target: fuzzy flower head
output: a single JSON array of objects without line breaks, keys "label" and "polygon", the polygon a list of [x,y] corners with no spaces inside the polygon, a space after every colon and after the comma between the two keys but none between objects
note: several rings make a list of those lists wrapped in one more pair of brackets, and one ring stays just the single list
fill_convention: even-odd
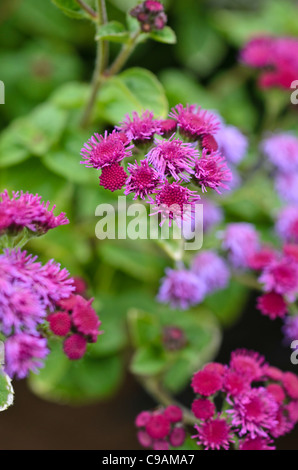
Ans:
[{"label": "fuzzy flower head", "polygon": [[100,178],[99,176],[100,185],[112,192],[119,190],[124,186],[127,178],[127,174],[122,166],[118,163],[113,163],[113,164],[103,167],[101,173]]},{"label": "fuzzy flower head", "polygon": [[19,379],[22,379],[26,377],[30,371],[37,372],[39,368],[43,367],[44,363],[43,361],[49,352],[47,345],[47,340],[38,336],[23,332],[10,336],[5,342],[5,358],[6,362],[5,366],[5,370],[11,378],[15,377]]},{"label": "fuzzy flower head", "polygon": [[157,298],[160,303],[169,303],[174,308],[186,309],[194,305],[198,304],[204,299],[206,292],[205,284],[194,274],[186,269],[178,269],[176,270],[167,268],[165,277],[162,279]]},{"label": "fuzzy flower head", "polygon": [[199,425],[194,426],[198,434],[192,436],[196,441],[198,445],[202,445],[206,450],[218,450],[223,449],[227,450],[230,446],[233,441],[233,436],[232,431],[227,421],[223,418],[213,418]]},{"label": "fuzzy flower head", "polygon": [[244,394],[234,399],[233,409],[226,411],[232,417],[232,426],[241,428],[239,434],[241,436],[248,434],[254,439],[258,436],[267,438],[270,430],[277,425],[276,416],[279,407],[273,396],[263,387],[256,388],[253,388]]},{"label": "fuzzy flower head", "polygon": [[154,192],[161,182],[162,178],[160,174],[153,168],[149,165],[147,160],[141,160],[139,164],[136,160],[134,164],[128,164],[127,170],[129,175],[126,181],[126,186],[124,194],[127,195],[131,193],[135,193],[134,200],[138,198],[145,199],[145,197]]},{"label": "fuzzy flower head", "polygon": [[258,298],[257,303],[257,307],[261,312],[262,314],[267,316],[273,320],[277,318],[283,318],[287,313],[288,309],[287,304],[284,298],[281,294],[272,291],[264,294]]},{"label": "fuzzy flower head", "polygon": [[294,243],[298,243],[298,206],[287,206],[280,211],[277,216],[275,227],[276,232],[281,239],[286,242]]},{"label": "fuzzy flower head", "polygon": [[223,234],[223,240],[222,245],[223,249],[228,251],[229,259],[231,263],[234,267],[246,267],[250,258],[259,248],[259,237],[255,227],[251,224],[243,222],[237,222],[235,223],[228,224]]},{"label": "fuzzy flower head", "polygon": [[124,121],[120,125],[116,127],[119,131],[124,132],[127,137],[129,141],[134,141],[135,145],[145,143],[152,140],[155,134],[160,135],[161,133],[160,121],[155,119],[153,113],[146,109],[140,116],[135,110],[132,114],[132,117],[126,114]]},{"label": "fuzzy flower head", "polygon": [[188,182],[192,173],[193,175],[193,167],[197,158],[199,157],[199,152],[192,143],[184,143],[173,134],[169,140],[156,140],[155,145],[149,152],[147,155],[148,160],[159,173],[166,176],[172,176],[177,182],[180,178]]},{"label": "fuzzy flower head", "polygon": [[264,366],[265,358],[259,354],[255,352],[244,349],[239,349],[232,352],[230,362],[230,369],[236,372],[237,374],[246,379],[250,382],[260,380],[263,376],[264,372],[263,371]]},{"label": "fuzzy flower head", "polygon": [[123,132],[118,132],[114,131],[110,134],[106,131],[104,135],[100,135],[96,133],[91,137],[81,150],[81,155],[84,159],[79,163],[84,164],[88,167],[92,167],[96,169],[101,169],[105,167],[119,162],[126,157],[130,157],[132,154],[131,150],[134,146],[129,145],[129,141]]},{"label": "fuzzy flower head", "polygon": [[70,223],[63,212],[56,217],[53,212],[55,207],[49,208],[50,204],[49,201],[46,203],[42,202],[41,196],[31,194],[28,192],[13,192],[11,198],[6,189],[0,195],[0,236],[4,231],[14,234],[25,228],[40,235],[44,234],[50,229],[55,228],[62,225]]},{"label": "fuzzy flower head", "polygon": [[207,368],[203,368],[205,369],[199,371],[195,373],[192,379],[191,385],[195,393],[203,396],[208,397],[214,394],[222,389],[223,383],[223,377],[221,373],[216,370],[211,370]]},{"label": "fuzzy flower head", "polygon": [[277,448],[276,447],[272,445],[272,440],[258,436],[254,438],[248,437],[244,439],[240,442],[239,449],[240,450],[248,451],[249,450],[262,450],[260,451],[267,450],[274,450]]},{"label": "fuzzy flower head", "polygon": [[181,134],[192,140],[196,141],[202,136],[206,134],[215,134],[220,127],[220,122],[216,116],[212,113],[197,106],[193,104],[191,105],[187,104],[185,108],[182,104],[178,104],[175,108],[173,108],[169,116],[177,121],[179,130]]},{"label": "fuzzy flower head", "polygon": [[169,450],[170,446],[175,447],[181,446],[184,442],[186,435],[185,431],[182,425],[183,415],[182,411],[177,405],[170,405],[165,408],[160,408],[152,412],[150,411],[143,411],[136,417],[135,424],[138,429],[138,433],[137,435],[139,443],[146,448],[150,447],[156,450]]},{"label": "fuzzy flower head", "polygon": [[273,165],[280,171],[286,173],[296,171],[298,170],[298,138],[294,135],[287,133],[277,133],[269,136],[264,139],[261,144],[261,149],[264,154]]},{"label": "fuzzy flower head", "polygon": [[297,50],[298,52],[298,39],[291,37],[280,37],[260,36],[252,39],[247,43],[241,53],[240,60],[250,66],[256,68],[263,69],[259,79],[259,83],[262,88],[276,87],[286,89],[291,87],[291,83],[297,79],[298,67]]},{"label": "fuzzy flower head", "polygon": [[230,273],[227,265],[224,259],[219,256],[216,252],[210,250],[206,250],[199,253],[193,259],[191,265],[191,269],[205,284],[207,288],[208,293],[227,287],[230,277]]},{"label": "fuzzy flower head", "polygon": [[242,161],[245,156],[247,152],[248,146],[248,142],[247,138],[237,127],[230,125],[222,125],[222,126],[215,136],[219,151],[222,153],[228,162],[237,165]]},{"label": "fuzzy flower head", "polygon": [[201,186],[203,192],[207,192],[207,188],[211,188],[220,194],[220,188],[229,189],[229,187],[224,183],[231,181],[232,177],[232,174],[230,170],[227,166],[225,158],[218,152],[207,153],[205,148],[203,149],[201,158],[197,160],[195,164],[194,179],[195,183]]},{"label": "fuzzy flower head", "polygon": [[195,204],[201,197],[195,192],[175,182],[170,184],[167,180],[165,183],[158,187],[155,193],[155,200],[149,197],[148,203],[153,204],[153,211],[151,215],[160,213],[162,218],[162,224],[167,220],[171,226],[171,220],[175,220],[178,225],[181,224],[181,220],[185,220],[191,216],[191,211]]},{"label": "fuzzy flower head", "polygon": [[281,199],[286,202],[292,204],[298,204],[298,170],[294,171],[296,172],[278,173],[275,178],[275,185],[276,191]]},{"label": "fuzzy flower head", "polygon": [[270,292],[274,291],[279,294],[284,295],[288,295],[290,299],[296,294],[298,287],[298,264],[292,260],[285,257],[281,259],[273,262],[266,267],[260,276],[259,281],[263,286],[263,287],[266,292]]},{"label": "fuzzy flower head", "polygon": [[35,335],[37,326],[44,320],[48,309],[52,311],[56,308],[56,304],[60,299],[68,297],[71,293],[73,289],[73,282],[68,273],[65,269],[61,269],[59,265],[52,260],[44,265],[38,262],[24,251],[10,251],[6,250],[0,257],[0,330],[6,335],[16,332],[27,331]]},{"label": "fuzzy flower head", "polygon": [[130,11],[130,15],[136,18],[139,22],[142,31],[147,33],[155,30],[159,30],[163,29],[167,22],[167,17],[164,11],[164,7],[162,3],[156,0],[146,0],[135,7]]}]

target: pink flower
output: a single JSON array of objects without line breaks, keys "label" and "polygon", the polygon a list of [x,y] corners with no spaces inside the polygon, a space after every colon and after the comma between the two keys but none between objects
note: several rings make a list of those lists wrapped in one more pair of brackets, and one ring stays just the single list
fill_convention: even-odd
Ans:
[{"label": "pink flower", "polygon": [[241,52],[241,60],[248,65],[255,67],[264,67],[268,65],[272,61],[273,47],[272,48],[273,41],[271,37],[263,36],[265,37],[256,37],[250,40],[245,46]]},{"label": "pink flower", "polygon": [[171,221],[174,219],[179,226],[181,223],[181,219],[184,220],[191,217],[191,210],[194,205],[200,198],[197,193],[177,183],[169,183],[167,180],[165,183],[158,187],[155,193],[156,195],[155,200],[150,197],[148,202],[154,205],[152,215],[160,213],[162,218],[161,225],[167,220],[171,227]]},{"label": "pink flower", "polygon": [[125,116],[125,120],[115,128],[125,133],[130,142],[132,140],[137,144],[146,142],[153,139],[155,134],[160,135],[161,133],[161,128],[158,120],[154,119],[153,113],[147,110],[140,116],[135,110],[132,114],[132,118],[128,115]]},{"label": "pink flower", "polygon": [[213,450],[228,449],[233,441],[232,436],[232,432],[230,427],[226,420],[222,418],[214,418],[210,420],[199,425],[194,426],[198,433],[191,437],[197,439],[197,445],[203,445],[206,450]]},{"label": "pink flower", "polygon": [[272,291],[260,296],[257,300],[257,307],[263,315],[267,315],[271,319],[273,320],[279,317],[281,318],[285,316],[288,310],[287,304],[284,299],[282,295],[273,291]]},{"label": "pink flower", "polygon": [[157,413],[152,415],[151,415],[150,419],[146,424],[145,428],[148,435],[153,439],[162,439],[166,438],[169,434],[170,430],[170,421],[161,413]]},{"label": "pink flower", "polygon": [[202,395],[207,397],[212,395],[222,389],[223,384],[223,380],[222,376],[218,373],[214,371],[208,370],[203,369],[195,373],[192,379],[191,385],[195,393]]},{"label": "pink flower", "polygon": [[248,266],[249,268],[254,270],[259,271],[263,269],[269,264],[275,260],[277,259],[277,254],[274,249],[268,246],[263,246],[249,256],[248,261]]},{"label": "pink flower", "polygon": [[124,186],[127,178],[127,174],[122,166],[118,163],[113,163],[113,164],[103,167],[101,174],[99,178],[100,182],[100,186],[102,186],[106,189],[110,190],[112,192],[119,190]]},{"label": "pink flower", "polygon": [[126,188],[124,194],[127,195],[131,193],[135,193],[134,200],[138,198],[145,199],[146,196],[153,193],[162,180],[161,176],[154,168],[150,167],[147,160],[141,160],[139,165],[137,161],[133,164],[128,164],[128,168],[129,176],[126,181]]},{"label": "pink flower", "polygon": [[225,376],[224,381],[224,388],[228,396],[233,397],[235,397],[239,396],[244,393],[249,389],[249,385],[250,381],[244,376],[232,370],[228,370]]},{"label": "pink flower", "polygon": [[186,433],[183,427],[175,427],[171,432],[169,436],[169,441],[172,447],[178,447],[182,446],[184,442],[186,437]]},{"label": "pink flower", "polygon": [[298,376],[291,372],[285,372],[282,377],[282,382],[283,386],[287,393],[290,398],[297,400],[298,398]]},{"label": "pink flower", "polygon": [[17,232],[25,228],[40,235],[44,234],[49,230],[64,224],[68,224],[69,222],[64,213],[57,216],[53,213],[55,206],[49,211],[49,201],[46,203],[42,202],[41,198],[38,194],[34,195],[27,192],[13,192],[10,198],[6,189],[0,195],[0,233],[8,230],[13,233]]},{"label": "pink flower", "polygon": [[160,174],[167,176],[172,176],[176,180],[182,179],[188,182],[192,173],[193,175],[193,167],[199,155],[198,151],[192,143],[184,143],[173,134],[169,140],[156,140],[154,146],[147,155],[148,160]]},{"label": "pink flower", "polygon": [[131,149],[133,148],[133,145],[129,145],[129,141],[123,133],[114,131],[110,135],[106,130],[104,135],[100,135],[96,133],[91,137],[81,150],[81,155],[84,159],[80,163],[84,164],[88,167],[93,167],[96,169],[103,168],[119,162],[125,158],[132,155]]},{"label": "pink flower", "polygon": [[182,411],[179,406],[174,405],[170,405],[164,409],[164,416],[172,423],[176,423],[182,421],[183,417],[183,415]]},{"label": "pink flower", "polygon": [[172,136],[172,134],[176,132],[177,128],[177,121],[172,119],[164,119],[166,120],[161,120],[159,123],[161,131],[161,135],[168,137]]},{"label": "pink flower", "polygon": [[244,451],[251,450],[275,450],[275,446],[272,446],[272,441],[267,438],[263,438],[259,436],[257,436],[254,438],[248,437],[241,441],[239,445],[239,450],[246,450]]},{"label": "pink flower", "polygon": [[195,417],[200,420],[207,420],[213,417],[216,410],[215,407],[214,403],[207,399],[203,398],[198,398],[193,401],[191,409]]},{"label": "pink flower", "polygon": [[201,145],[202,149],[205,149],[207,155],[217,151],[219,147],[217,141],[213,135],[211,134],[204,134],[201,138]]},{"label": "pink flower", "polygon": [[191,105],[187,104],[185,108],[182,104],[178,104],[175,108],[173,108],[169,116],[177,121],[180,133],[184,135],[190,139],[194,140],[198,140],[199,137],[204,135],[209,134],[213,135],[220,127],[220,122],[216,116],[212,113],[197,106],[193,104]]},{"label": "pink flower", "polygon": [[229,189],[225,182],[231,181],[232,177],[231,172],[227,166],[225,158],[218,152],[212,152],[207,154],[206,149],[203,149],[201,158],[196,161],[194,174],[195,180],[194,178],[195,183],[201,186],[203,192],[207,192],[207,188],[211,188],[220,194],[219,188]]},{"label": "pink flower", "polygon": [[60,336],[65,336],[70,332],[71,326],[71,319],[70,315],[66,312],[56,312],[50,315],[49,315],[47,319],[49,323],[49,327],[52,333],[53,332],[55,335]]},{"label": "pink flower", "polygon": [[257,352],[244,349],[239,349],[232,352],[230,362],[230,368],[238,374],[245,379],[250,382],[254,381],[259,380],[263,377],[264,372],[263,371],[265,358]]},{"label": "pink flower", "polygon": [[77,360],[83,357],[86,352],[87,345],[87,341],[82,335],[75,333],[66,338],[64,341],[63,346],[63,350],[67,357],[71,360]]},{"label": "pink flower", "polygon": [[96,342],[97,338],[99,334],[99,328],[101,324],[95,311],[91,305],[94,299],[87,300],[80,296],[76,294],[76,302],[73,308],[71,316],[73,324],[76,328],[78,332],[85,336],[89,338],[89,342]]},{"label": "pink flower", "polygon": [[264,285],[264,289],[266,292],[270,292],[274,291],[279,294],[284,295],[288,295],[292,297],[296,292],[298,287],[298,265],[290,259],[283,258],[283,259],[275,261],[266,267],[260,277],[259,282]]},{"label": "pink flower", "polygon": [[278,410],[278,406],[272,395],[263,387],[259,387],[251,389],[244,394],[235,398],[232,409],[227,410],[227,413],[230,414],[232,421],[232,426],[236,427],[240,427],[239,435],[242,436],[248,432],[252,438],[256,438],[258,436],[267,437],[271,429],[277,424],[276,415]]}]

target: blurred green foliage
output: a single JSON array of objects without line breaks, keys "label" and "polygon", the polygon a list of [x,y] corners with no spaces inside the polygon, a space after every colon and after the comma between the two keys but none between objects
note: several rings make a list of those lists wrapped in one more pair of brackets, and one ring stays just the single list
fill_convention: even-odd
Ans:
[{"label": "blurred green foliage", "polygon": [[[298,35],[297,5],[289,0],[265,0],[257,2],[227,1],[169,0],[165,2],[170,25],[176,33],[177,44],[171,44],[173,37],[168,30],[165,37],[151,38],[138,46],[122,72],[105,83],[98,94],[92,121],[88,129],[81,129],[79,123],[90,92],[89,84],[95,61],[95,29],[74,0],[2,0],[0,8],[2,39],[0,47],[0,78],[5,84],[6,103],[1,106],[0,163],[0,189],[36,192],[56,206],[56,212],[65,211],[71,223],[29,243],[28,250],[38,254],[43,261],[53,257],[75,275],[87,279],[89,296],[95,298],[95,306],[102,322],[104,333],[95,345],[90,345],[86,357],[76,363],[69,362],[61,352],[61,344],[52,343],[53,351],[40,375],[30,377],[31,388],[45,398],[65,402],[80,402],[104,398],[117,391],[128,366],[125,351],[133,345],[131,372],[138,375],[163,373],[163,384],[175,393],[184,387],[195,369],[215,355],[220,343],[220,329],[236,322],[246,304],[247,290],[233,282],[229,289],[210,298],[202,308],[188,312],[163,310],[154,300],[165,267],[172,264],[163,248],[148,241],[98,241],[94,233],[96,222],[95,207],[102,202],[115,203],[119,193],[109,193],[98,186],[98,173],[80,166],[80,150],[84,143],[95,131],[100,133],[121,121],[126,113],[151,109],[158,117],[165,117],[171,107],[179,103],[194,103],[219,112],[228,123],[238,126],[250,139],[249,155],[243,166],[244,170],[259,159],[257,138],[273,124],[268,119],[272,111],[288,106],[287,128],[295,127],[296,111],[290,108],[288,93],[276,91],[265,94],[257,89],[253,72],[244,68],[238,61],[239,48],[255,33]],[[246,220],[257,224],[265,238],[269,236],[272,214],[278,203],[271,183],[258,175],[246,185],[221,200],[227,220]],[[170,323],[184,329],[189,341],[188,346],[178,354],[168,354],[162,347],[160,338],[162,326]],[[109,19],[125,24],[126,12],[136,4],[135,0],[110,0],[107,5]],[[114,24],[112,31],[111,58],[115,57],[124,37],[122,27]],[[203,246],[215,246],[219,243],[211,234]],[[273,125],[283,126],[282,121]]]}]

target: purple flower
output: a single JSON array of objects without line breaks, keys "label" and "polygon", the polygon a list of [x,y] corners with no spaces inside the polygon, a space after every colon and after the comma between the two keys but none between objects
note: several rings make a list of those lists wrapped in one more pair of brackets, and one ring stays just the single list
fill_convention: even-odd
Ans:
[{"label": "purple flower", "polygon": [[206,293],[206,286],[194,273],[184,268],[175,270],[173,269],[167,268],[165,277],[162,279],[161,284],[157,298],[160,303],[169,303],[174,308],[186,309],[203,301]]},{"label": "purple flower", "polygon": [[223,240],[222,244],[222,248],[228,251],[229,255],[229,259],[233,266],[238,268],[247,267],[248,262],[251,256],[258,250],[260,245],[259,241],[259,237],[254,226],[251,224],[243,222],[235,223],[228,224],[225,230],[222,235]]},{"label": "purple flower", "polygon": [[141,160],[139,165],[137,161],[133,164],[129,163],[127,170],[129,172],[129,176],[126,181],[126,188],[124,194],[127,195],[131,193],[135,193],[134,199],[140,198],[143,199],[149,194],[153,192],[161,182],[161,176],[154,168],[150,167],[147,160]]},{"label": "purple flower", "polygon": [[214,251],[208,250],[210,251],[203,251],[197,254],[193,259],[191,264],[191,268],[192,272],[198,276],[206,285],[206,292],[209,294],[214,291],[227,287],[230,277],[230,273],[227,265],[224,259],[218,255]]},{"label": "purple flower", "polygon": [[187,104],[185,108],[181,103],[174,107],[169,115],[169,116],[177,121],[180,133],[184,135],[190,139],[194,140],[198,140],[198,138],[205,134],[210,134],[212,135],[217,132],[220,127],[220,122],[216,115],[193,104],[191,105]]},{"label": "purple flower", "polygon": [[292,343],[292,341],[298,340],[298,315],[294,315],[296,316],[286,316],[284,322],[283,328],[282,329],[285,336],[285,342],[287,345]]},{"label": "purple flower", "polygon": [[125,116],[125,120],[115,128],[125,133],[130,142],[132,140],[136,143],[140,143],[145,142],[152,139],[156,133],[159,135],[162,133],[160,125],[160,121],[155,119],[153,113],[147,110],[140,116],[135,110],[132,114],[132,118],[128,115]]},{"label": "purple flower", "polygon": [[44,318],[47,312],[47,309],[54,310],[58,301],[64,298],[68,298],[74,289],[73,284],[73,280],[69,277],[69,273],[64,269],[60,269],[60,265],[56,263],[52,260],[43,265],[37,261],[25,251],[12,251],[6,250],[0,257],[0,328],[4,334],[9,334],[14,329],[18,332],[24,329],[32,333],[36,331],[36,327]]},{"label": "purple flower", "polygon": [[203,149],[201,158],[196,161],[194,175],[194,181],[202,187],[202,191],[206,192],[208,187],[214,190],[218,193],[220,193],[219,187],[220,188],[228,189],[228,186],[224,183],[231,181],[232,177],[231,172],[227,166],[225,158],[218,152],[212,152],[210,153]]},{"label": "purple flower", "polygon": [[298,171],[292,171],[294,172],[282,173],[284,172],[276,174],[275,183],[276,191],[283,200],[290,203],[298,204]]},{"label": "purple flower", "polygon": [[84,159],[79,163],[84,164],[88,167],[93,167],[97,169],[105,167],[121,161],[123,159],[132,155],[131,149],[133,148],[133,145],[129,145],[129,140],[123,132],[116,132],[115,130],[111,133],[105,132],[104,136],[95,133],[88,141],[81,150],[81,155]]},{"label": "purple flower", "polygon": [[298,243],[298,206],[289,206],[284,208],[278,213],[275,225],[276,232],[280,238],[284,241],[289,242]]},{"label": "purple flower", "polygon": [[227,160],[229,162],[236,165],[240,163],[245,156],[247,151],[248,146],[248,142],[247,138],[237,127],[230,125],[223,125],[217,133],[216,132],[215,138],[218,144],[219,150],[225,157]]},{"label": "purple flower", "polygon": [[190,175],[194,173],[192,168],[194,165],[197,158],[199,157],[199,153],[194,144],[188,143],[184,143],[173,134],[169,140],[156,140],[155,145],[149,152],[147,155],[148,162],[152,164],[157,171],[163,175],[175,177],[173,178],[178,181],[180,178],[186,181],[189,181]]},{"label": "purple flower", "polygon": [[278,133],[270,136],[263,140],[261,147],[262,151],[272,164],[282,172],[290,172],[298,170],[298,138],[294,135],[283,133]]},{"label": "purple flower", "polygon": [[38,194],[34,195],[27,192],[12,192],[12,197],[9,197],[7,189],[0,194],[0,233],[4,231],[8,230],[14,233],[23,229],[24,228],[39,234],[44,234],[50,229],[69,223],[69,222],[64,213],[62,213],[55,217],[53,213],[55,206],[54,205],[50,211],[49,206],[49,201],[46,203],[42,202],[41,198]]},{"label": "purple flower", "polygon": [[264,289],[267,293],[273,291],[279,294],[283,295],[287,295],[292,298],[297,291],[298,287],[298,264],[292,259],[285,257],[279,260],[275,260],[268,265],[263,271],[259,279],[259,283],[264,284]]},{"label": "purple flower", "polygon": [[50,351],[47,347],[47,339],[22,332],[11,336],[5,341],[5,371],[12,379],[15,375],[19,379],[25,378],[28,374],[31,371],[36,373],[44,365],[43,361]]}]

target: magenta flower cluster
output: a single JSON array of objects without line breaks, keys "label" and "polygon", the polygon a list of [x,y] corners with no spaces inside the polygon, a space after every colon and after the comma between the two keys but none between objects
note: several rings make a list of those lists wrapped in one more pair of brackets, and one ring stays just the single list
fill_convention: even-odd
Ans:
[{"label": "magenta flower cluster", "polygon": [[[49,353],[48,340],[46,332],[48,326],[53,333],[66,337],[63,345],[65,353],[70,359],[79,359],[85,351],[87,342],[95,342],[99,333],[100,322],[91,306],[92,301],[88,301],[79,295],[72,295],[76,289],[82,289],[82,283],[75,283],[66,269],[52,259],[43,264],[30,254],[18,248],[6,249],[0,256],[0,331],[5,339],[5,370],[11,378],[15,377],[21,379],[27,376],[31,370],[36,373],[44,365],[44,360]],[[9,245],[13,244],[14,237],[24,229],[41,235],[51,229],[69,222],[63,213],[54,217],[53,209],[49,210],[49,203],[43,204],[40,196],[22,192],[13,192],[11,199],[5,190],[0,196],[0,222],[1,226],[0,235],[5,243],[10,236]],[[56,311],[63,305],[68,305],[73,300],[73,309],[71,317],[68,313]],[[69,329],[66,328],[65,314],[68,318]],[[64,335],[60,334],[64,327]]]},{"label": "magenta flower cluster", "polygon": [[49,201],[46,203],[42,202],[42,198],[38,194],[34,195],[27,192],[13,192],[11,198],[5,189],[0,195],[0,235],[5,232],[14,235],[16,234],[25,228],[40,235],[45,233],[50,229],[56,228],[61,225],[70,223],[63,212],[56,217],[53,212],[56,206],[53,206],[51,210]]},{"label": "magenta flower cluster", "polygon": [[[290,372],[284,372],[266,363],[264,357],[255,352],[246,350],[236,350],[231,355],[230,364],[208,363],[204,368],[193,375],[191,385],[196,397],[192,404],[192,411],[198,422],[195,426],[196,433],[192,436],[201,448],[213,450],[236,448],[240,450],[270,450],[275,448],[273,440],[290,432],[298,421],[298,379],[296,375]],[[222,397],[219,401],[216,397]]]},{"label": "magenta flower cluster", "polygon": [[174,405],[170,405],[165,408],[159,408],[153,412],[149,411],[143,411],[136,417],[135,424],[138,429],[137,436],[139,443],[146,448],[151,448],[154,450],[168,450],[171,448],[179,447],[185,442],[186,433],[182,425],[183,415],[182,411],[179,406]]},{"label": "magenta flower cluster", "polygon": [[[100,185],[112,192],[124,188],[124,195],[132,194],[134,199],[141,198],[153,206],[152,214],[161,214],[162,222],[168,219],[170,226],[173,219],[177,222],[191,217],[191,210],[201,198],[197,190],[199,187],[203,193],[209,188],[220,194],[222,190],[230,189],[228,185],[232,178],[232,174],[225,157],[220,151],[215,136],[221,126],[220,120],[215,114],[194,105],[186,105],[178,104],[170,113],[166,120],[155,119],[153,113],[147,110],[140,115],[136,111],[126,117],[111,133],[106,132],[102,135],[96,134],[90,138],[81,150],[82,164],[101,170]],[[224,136],[221,136],[221,144],[224,149]]]},{"label": "magenta flower cluster", "polygon": [[259,83],[260,87],[265,89],[275,87],[285,89],[290,88],[293,81],[297,80],[298,72],[298,42],[297,38],[291,37],[276,37],[264,35],[252,39],[245,45],[240,55],[240,60],[245,64],[251,67],[262,70],[259,79]]}]

